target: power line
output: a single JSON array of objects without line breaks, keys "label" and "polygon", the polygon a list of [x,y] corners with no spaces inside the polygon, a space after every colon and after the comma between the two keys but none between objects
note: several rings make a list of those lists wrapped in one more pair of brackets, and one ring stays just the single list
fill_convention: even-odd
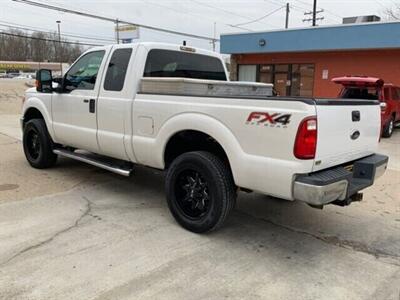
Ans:
[{"label": "power line", "polygon": [[[15,29],[25,30],[27,31],[41,33],[48,34],[52,34],[55,32],[32,29],[31,28],[18,25],[9,25],[6,23],[0,22],[0,27],[5,27]],[[105,39],[93,38],[84,36],[69,34],[64,33],[60,36],[65,37],[72,37],[81,38],[89,40],[102,41],[106,41],[111,42],[109,41],[114,41],[114,39]]]},{"label": "power line", "polygon": [[[191,15],[202,19],[207,19],[213,21],[211,22],[216,22],[214,19],[212,19],[203,15],[196,14],[187,12],[186,11],[178,10],[174,8],[164,5],[158,3],[148,2],[150,1],[141,0],[142,2],[155,6],[163,8],[168,9],[175,12],[176,13],[187,15]],[[217,22],[217,23],[228,27],[234,27],[247,31],[252,31],[252,30],[245,28],[243,28],[238,26],[234,26],[231,24],[229,24],[221,22]]]},{"label": "power line", "polygon": [[187,33],[158,27],[141,24],[124,20],[116,19],[108,17],[96,15],[92,13],[82,12],[83,11],[74,10],[52,5],[50,5],[39,2],[28,0],[12,0],[12,1],[30,5],[37,7],[68,13],[74,14],[85,17],[94,18],[100,20],[112,22],[115,24],[121,23],[135,26],[140,27],[151,30],[167,33],[171,34],[184,36],[211,41],[218,41],[218,39],[200,35]]},{"label": "power line", "polygon": [[[66,31],[66,32],[63,33],[63,35],[73,37],[80,37],[88,39],[98,40],[109,41],[114,41],[115,39],[110,37],[110,38],[92,35],[80,35]],[[42,31],[48,31],[48,29],[46,28],[35,26],[26,25],[20,24],[5,20],[0,21],[4,24],[17,26]]]},{"label": "power line", "polygon": [[[304,4],[302,5],[294,4],[290,3],[290,8],[291,8],[296,11],[303,14],[305,12],[303,11],[308,11],[310,8],[310,3],[308,3],[304,1],[298,0],[293,0],[299,3]],[[337,18],[338,19],[342,20],[342,16],[338,15],[331,11],[326,9],[324,9],[325,12]],[[277,2],[273,0],[265,0],[263,1],[269,2],[276,5],[283,5],[285,1],[284,0]],[[335,20],[331,19],[330,18],[331,21],[336,22]],[[320,9],[321,9],[321,7],[317,7]]]},{"label": "power line", "polygon": [[[206,3],[196,0],[188,0],[199,5],[210,8],[214,10],[218,10],[231,15],[249,20],[249,21],[253,21],[252,20],[250,17],[227,10],[223,8]],[[263,22],[264,24],[277,28],[276,26],[266,23]],[[235,27],[234,25],[231,27]]]},{"label": "power line", "polygon": [[[327,13],[341,20],[342,20],[343,17],[338,14],[335,13],[331,11],[324,8],[325,9],[323,10]],[[293,0],[299,3],[301,3],[305,5],[309,6],[310,4],[304,1],[300,0]],[[319,9],[324,9],[318,6],[317,8]]]},{"label": "power line", "polygon": [[0,35],[1,35],[24,38],[34,40],[39,40],[43,41],[59,43],[64,44],[69,44],[87,46],[101,46],[103,45],[97,44],[93,44],[77,42],[67,41],[61,41],[54,39],[42,38],[29,36],[17,34],[10,33],[2,31],[1,30]]},{"label": "power line", "polygon": [[282,6],[277,9],[276,9],[273,11],[263,16],[252,21],[247,22],[238,24],[234,25],[236,26],[241,26],[250,24],[258,22],[275,13],[286,7],[286,5],[284,6]]}]

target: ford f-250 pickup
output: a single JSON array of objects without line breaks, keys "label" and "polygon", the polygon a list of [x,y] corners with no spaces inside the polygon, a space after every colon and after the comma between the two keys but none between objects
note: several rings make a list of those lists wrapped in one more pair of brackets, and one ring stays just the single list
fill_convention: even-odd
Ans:
[{"label": "ford f-250 pickup", "polygon": [[361,199],[359,191],[371,185],[387,169],[388,157],[376,153],[380,131],[380,107],[378,101],[356,99],[337,101],[327,99],[270,97],[271,86],[258,83],[237,83],[228,81],[225,64],[217,53],[183,46],[151,43],[138,43],[93,48],[82,55],[70,68],[62,78],[53,78],[50,70],[40,70],[37,74],[37,87],[27,90],[23,108],[22,122],[24,151],[29,164],[35,168],[47,168],[55,165],[58,155],[79,160],[128,177],[136,164],[166,170],[165,186],[168,206],[177,222],[187,229],[199,233],[213,230],[221,226],[234,206],[238,191],[254,191],[291,201],[299,200],[317,208],[331,203],[344,206]]}]

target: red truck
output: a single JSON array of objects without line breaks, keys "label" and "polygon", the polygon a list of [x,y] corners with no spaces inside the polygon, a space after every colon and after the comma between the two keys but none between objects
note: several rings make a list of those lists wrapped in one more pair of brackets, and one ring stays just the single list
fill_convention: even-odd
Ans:
[{"label": "red truck", "polygon": [[332,81],[337,84],[341,84],[343,86],[339,94],[339,98],[361,99],[376,100],[380,100],[381,106],[382,137],[389,138],[392,134],[396,124],[400,122],[400,87],[389,83],[385,83],[383,79],[365,76],[346,76],[342,77],[333,78]]}]

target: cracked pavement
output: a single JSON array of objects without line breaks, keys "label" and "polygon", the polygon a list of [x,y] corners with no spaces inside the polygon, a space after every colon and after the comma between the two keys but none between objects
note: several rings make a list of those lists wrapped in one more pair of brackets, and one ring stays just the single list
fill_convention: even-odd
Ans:
[{"label": "cracked pavement", "polygon": [[236,208],[222,229],[211,234],[197,235],[186,231],[177,225],[171,216],[165,201],[162,172],[139,167],[132,178],[124,178],[71,160],[61,159],[55,168],[47,170],[33,170],[25,161],[16,131],[18,124],[17,116],[8,115],[4,120],[0,117],[0,172],[0,299],[219,299],[223,298],[242,299],[400,299],[400,129],[391,140],[382,140],[381,152],[391,154],[390,169],[374,186],[365,191],[364,201],[346,207],[328,206],[321,211],[300,203],[282,201],[257,194],[240,194]]}]

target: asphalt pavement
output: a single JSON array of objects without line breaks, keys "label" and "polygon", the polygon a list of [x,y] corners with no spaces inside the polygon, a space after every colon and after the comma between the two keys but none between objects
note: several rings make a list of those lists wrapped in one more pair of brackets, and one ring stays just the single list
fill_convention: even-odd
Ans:
[{"label": "asphalt pavement", "polygon": [[380,152],[390,154],[390,168],[374,187],[367,189],[363,201],[347,207],[327,206],[322,210],[314,209],[302,203],[284,201],[253,193],[239,195],[237,206],[223,228],[211,234],[199,235],[188,232],[177,225],[169,212],[164,195],[164,176],[162,172],[138,167],[131,178],[126,178],[67,159],[61,159],[55,169],[35,170],[29,167],[23,156],[17,115],[0,115],[0,299],[252,299],[365,299],[400,300],[400,129],[391,139],[382,139]]}]

